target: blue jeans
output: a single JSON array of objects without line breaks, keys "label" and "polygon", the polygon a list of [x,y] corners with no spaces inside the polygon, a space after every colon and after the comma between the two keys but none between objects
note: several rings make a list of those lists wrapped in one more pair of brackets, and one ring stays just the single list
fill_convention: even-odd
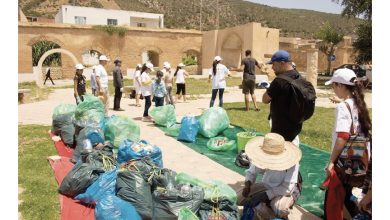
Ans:
[{"label": "blue jeans", "polygon": [[219,107],[223,107],[223,98],[224,88],[220,88],[222,89],[212,89],[212,96],[210,102],[210,107],[213,107],[214,106],[214,102],[216,98],[216,96],[219,90]]}]

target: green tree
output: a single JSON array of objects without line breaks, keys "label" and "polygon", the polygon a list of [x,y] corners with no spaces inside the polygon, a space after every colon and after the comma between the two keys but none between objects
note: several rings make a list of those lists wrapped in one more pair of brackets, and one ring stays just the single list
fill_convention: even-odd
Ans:
[{"label": "green tree", "polygon": [[[32,50],[33,66],[37,66],[39,61],[39,60],[44,53],[52,49],[59,48],[61,47],[57,44],[53,42],[49,41],[41,41],[32,45]],[[61,66],[61,54],[59,53],[55,53],[50,55],[43,61],[43,66]]]},{"label": "green tree", "polygon": [[343,35],[339,34],[334,28],[333,29],[329,22],[327,22],[321,26],[319,31],[315,34],[317,38],[322,40],[322,41],[319,46],[319,50],[325,54],[328,58],[328,65],[326,74],[330,74],[331,65],[331,61],[330,57],[334,55],[336,49],[336,45],[342,41],[343,39]]}]

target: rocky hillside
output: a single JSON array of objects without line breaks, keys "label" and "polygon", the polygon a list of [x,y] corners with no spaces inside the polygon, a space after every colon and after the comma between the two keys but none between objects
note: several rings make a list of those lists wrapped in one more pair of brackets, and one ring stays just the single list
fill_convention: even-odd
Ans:
[{"label": "rocky hillside", "polygon": [[[281,29],[281,36],[311,38],[313,35],[325,21],[328,21],[343,34],[353,35],[355,25],[361,21],[358,19],[349,19],[343,18],[339,15],[313,11],[309,10],[289,9],[284,9],[262,5],[240,0],[219,0],[218,5],[216,0],[202,0],[202,30],[209,30],[216,29],[218,25],[218,12],[217,8],[219,8],[219,28],[223,28],[243,24],[250,22],[259,22],[266,26]],[[117,9],[161,13],[165,14],[165,27],[171,28],[200,29],[200,0],[19,0],[19,4],[23,11],[28,16],[41,16],[53,18],[62,4],[73,4],[91,7]]]}]

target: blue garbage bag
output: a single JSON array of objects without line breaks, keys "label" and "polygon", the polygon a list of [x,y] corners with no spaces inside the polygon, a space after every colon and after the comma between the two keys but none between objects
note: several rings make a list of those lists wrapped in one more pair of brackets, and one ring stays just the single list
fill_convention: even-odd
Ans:
[{"label": "blue garbage bag", "polygon": [[100,175],[98,179],[91,185],[87,188],[86,192],[82,193],[75,197],[75,199],[79,200],[85,203],[94,204],[108,195],[115,195],[115,189],[118,169],[113,169],[113,170],[103,173],[105,174]]},{"label": "blue garbage bag", "polygon": [[162,153],[160,147],[151,144],[147,141],[145,140],[141,140],[137,142],[134,142],[129,139],[126,139],[121,143],[119,147],[117,160],[119,164],[126,162],[133,159],[140,159],[147,156],[151,158],[156,165],[157,166],[163,168]]},{"label": "blue garbage bag", "polygon": [[98,201],[96,206],[95,209],[95,219],[98,220],[141,220],[141,218],[132,204],[123,200],[118,197],[114,195],[106,195],[106,196],[99,201]]},{"label": "blue garbage bag", "polygon": [[195,142],[196,141],[196,137],[198,133],[200,125],[198,120],[194,117],[188,116],[182,118],[180,131],[178,136],[177,139],[183,141],[191,142]]}]

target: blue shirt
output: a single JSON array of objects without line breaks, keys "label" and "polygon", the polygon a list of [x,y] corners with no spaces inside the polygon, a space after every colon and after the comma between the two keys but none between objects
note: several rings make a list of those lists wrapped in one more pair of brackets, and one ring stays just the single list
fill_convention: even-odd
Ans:
[{"label": "blue shirt", "polygon": [[159,84],[155,81],[153,81],[152,86],[152,91],[154,96],[159,97],[164,97],[167,93],[165,85],[165,84],[162,80]]}]

